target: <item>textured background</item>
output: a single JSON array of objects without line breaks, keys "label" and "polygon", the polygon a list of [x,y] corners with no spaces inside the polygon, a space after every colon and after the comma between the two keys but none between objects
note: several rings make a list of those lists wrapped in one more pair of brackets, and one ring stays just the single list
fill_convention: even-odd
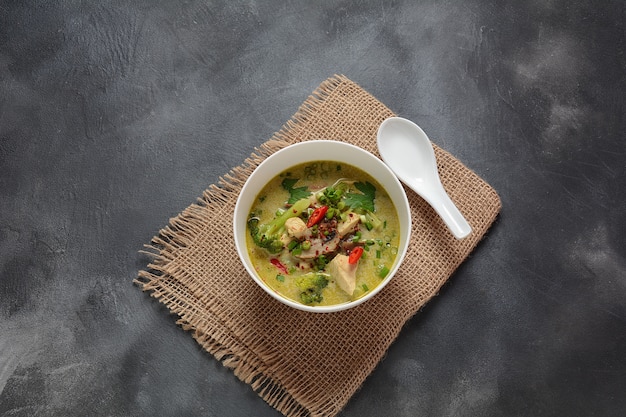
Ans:
[{"label": "textured background", "polygon": [[418,122],[436,143],[453,154],[498,190],[503,202],[502,214],[484,241],[432,302],[410,321],[385,358],[344,410],[341,416],[621,416],[626,414],[626,155],[625,127],[626,55],[626,13],[623,1],[293,1],[133,1],[80,2],[67,0],[54,2],[0,1],[0,416],[186,416],[280,416],[177,326],[165,308],[131,284],[148,259],[137,251],[172,218],[282,126],[319,83],[336,73],[347,75],[400,115]]}]

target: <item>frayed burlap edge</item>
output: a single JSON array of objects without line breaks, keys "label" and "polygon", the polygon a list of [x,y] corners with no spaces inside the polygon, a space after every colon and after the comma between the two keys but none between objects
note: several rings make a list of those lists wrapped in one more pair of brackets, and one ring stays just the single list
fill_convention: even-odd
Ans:
[{"label": "frayed burlap edge", "polygon": [[[167,270],[167,266],[177,250],[187,247],[203,226],[203,211],[215,204],[220,204],[231,198],[237,198],[239,192],[249,176],[263,160],[277,151],[299,141],[300,125],[307,120],[330,93],[339,85],[350,80],[343,76],[337,75],[326,80],[309,96],[292,117],[272,138],[256,148],[253,152],[240,166],[236,167],[219,179],[217,184],[211,184],[196,204],[192,204],[180,214],[170,220],[168,225],[161,230],[141,252],[152,259],[145,270],[139,271],[138,276],[133,282],[167,307],[170,312],[178,316],[177,324],[190,333],[200,346],[212,355],[226,367],[230,368],[239,379],[248,385],[271,406],[288,417],[303,417],[315,415],[334,415],[341,410],[322,399],[317,402],[317,412],[313,414],[286,391],[281,384],[264,374],[254,364],[256,359],[242,352],[236,352],[190,322],[188,318],[201,312],[201,306],[181,303],[181,299],[194,298],[190,293],[185,297],[175,297],[171,293],[162,291],[161,282],[173,278]],[[221,335],[226,341],[231,335]]]},{"label": "frayed burlap edge", "polygon": [[[178,323],[185,331],[190,331],[195,340],[225,366],[233,370],[238,378],[249,385],[270,405],[288,417],[319,415],[334,416],[346,403],[337,404],[320,395],[309,397],[305,406],[278,382],[261,371],[262,363],[248,349],[231,349],[232,345],[241,348],[241,343],[231,334],[226,333],[227,326],[219,322],[219,318],[204,312],[203,300],[180,286],[176,287],[179,294],[171,293],[171,286],[166,292],[164,282],[176,279],[168,268],[176,253],[192,244],[195,236],[202,231],[205,212],[236,197],[248,177],[263,160],[275,152],[302,139],[304,126],[333,91],[342,84],[352,82],[344,76],[335,76],[323,82],[306,100],[291,119],[268,141],[255,150],[240,166],[233,169],[218,181],[217,185],[211,185],[197,202],[188,207],[155,236],[143,252],[153,258],[145,271],[140,271],[134,282],[178,316]],[[199,324],[197,318],[204,314],[207,318]],[[497,215],[497,211],[493,217],[486,220],[491,224]]]}]

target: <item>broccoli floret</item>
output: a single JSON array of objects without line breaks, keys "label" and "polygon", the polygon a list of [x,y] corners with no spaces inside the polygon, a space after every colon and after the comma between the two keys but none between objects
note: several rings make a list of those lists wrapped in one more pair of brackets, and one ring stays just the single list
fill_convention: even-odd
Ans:
[{"label": "broccoli floret", "polygon": [[301,302],[305,304],[319,303],[323,300],[322,291],[328,284],[328,279],[324,274],[312,272],[296,278],[295,282],[297,287],[301,290],[300,297]]},{"label": "broccoli floret", "polygon": [[323,255],[321,255],[314,259],[313,268],[318,271],[324,269],[329,261],[326,256],[322,254]]},{"label": "broccoli floret", "polygon": [[273,254],[280,252],[283,248],[283,244],[280,239],[281,232],[284,227],[286,221],[290,218],[300,216],[303,211],[307,209],[310,204],[309,198],[298,201],[283,213],[267,224],[259,224],[259,219],[256,217],[251,217],[248,221],[248,228],[255,244],[259,247],[264,248]]},{"label": "broccoli floret", "polygon": [[267,228],[266,225],[259,225],[259,218],[253,217],[248,220],[248,227],[251,235],[256,246],[266,249],[269,252],[273,254],[278,253],[283,249],[283,242],[278,238],[280,237],[261,232]]}]

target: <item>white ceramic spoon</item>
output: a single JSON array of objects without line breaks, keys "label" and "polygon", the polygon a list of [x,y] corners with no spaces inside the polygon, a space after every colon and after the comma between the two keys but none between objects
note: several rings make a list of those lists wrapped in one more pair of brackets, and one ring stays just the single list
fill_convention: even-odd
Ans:
[{"label": "white ceramic spoon", "polygon": [[461,239],[469,235],[472,230],[469,224],[449,197],[442,185],[439,176],[434,152],[431,141],[419,126],[409,120],[398,117],[392,117],[385,120],[378,129],[377,142],[379,152],[383,160],[403,183],[413,190],[428,202],[439,215],[455,237]]}]

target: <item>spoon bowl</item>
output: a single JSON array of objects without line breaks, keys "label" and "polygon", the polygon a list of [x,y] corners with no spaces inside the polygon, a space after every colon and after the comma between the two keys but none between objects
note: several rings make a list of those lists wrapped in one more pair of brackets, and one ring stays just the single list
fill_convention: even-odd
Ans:
[{"label": "spoon bowl", "polygon": [[441,183],[437,167],[436,159],[431,141],[421,128],[416,124],[406,119],[399,117],[391,117],[382,122],[378,130],[377,139],[378,150],[383,160],[401,181],[428,202],[441,218],[454,236],[458,239],[464,238],[470,234],[472,230],[470,225],[449,197]]}]

